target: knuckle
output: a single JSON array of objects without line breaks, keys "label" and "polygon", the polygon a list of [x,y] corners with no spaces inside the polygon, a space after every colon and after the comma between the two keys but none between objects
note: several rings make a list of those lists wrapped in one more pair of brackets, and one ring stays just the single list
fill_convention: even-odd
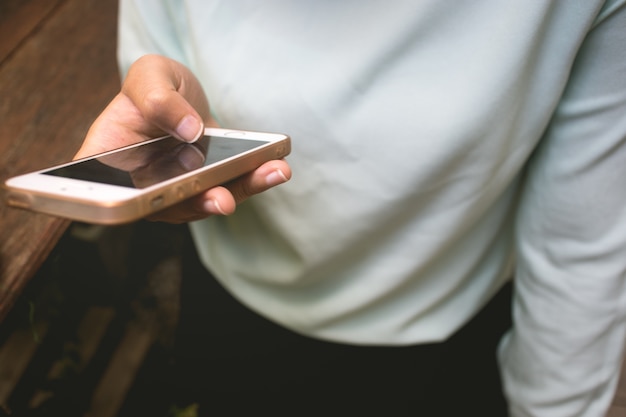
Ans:
[{"label": "knuckle", "polygon": [[165,106],[166,108],[169,98],[170,92],[164,89],[160,88],[155,88],[149,90],[145,92],[142,100],[143,106],[146,112],[150,114],[155,114],[162,110]]}]

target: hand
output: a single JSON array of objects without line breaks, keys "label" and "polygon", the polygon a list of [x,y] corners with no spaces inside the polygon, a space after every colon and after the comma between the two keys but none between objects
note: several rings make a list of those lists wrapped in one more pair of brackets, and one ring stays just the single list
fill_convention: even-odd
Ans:
[{"label": "hand", "polygon": [[[208,102],[199,82],[187,68],[178,62],[156,55],[147,55],[136,61],[131,67],[120,92],[94,122],[75,158],[85,157],[167,134],[174,136],[184,142],[193,143],[201,136],[205,125],[216,127],[217,123],[211,118]],[[291,177],[290,166],[283,160],[274,160],[264,164],[252,172],[222,186],[213,188],[153,215],[149,219],[177,223],[198,220],[213,214],[229,215],[234,212],[237,204],[249,197],[286,181]]]}]

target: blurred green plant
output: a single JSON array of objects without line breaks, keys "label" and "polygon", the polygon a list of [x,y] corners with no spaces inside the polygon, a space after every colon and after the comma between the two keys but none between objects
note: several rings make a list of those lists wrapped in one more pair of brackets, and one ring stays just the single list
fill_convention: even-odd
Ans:
[{"label": "blurred green plant", "polygon": [[35,326],[35,305],[33,301],[29,301],[28,303],[29,307],[28,320],[31,331],[32,333],[33,339],[38,345],[41,341],[39,335]]},{"label": "blurred green plant", "polygon": [[171,417],[198,417],[198,403],[194,403],[184,408],[180,408],[176,406],[172,406],[170,412]]}]

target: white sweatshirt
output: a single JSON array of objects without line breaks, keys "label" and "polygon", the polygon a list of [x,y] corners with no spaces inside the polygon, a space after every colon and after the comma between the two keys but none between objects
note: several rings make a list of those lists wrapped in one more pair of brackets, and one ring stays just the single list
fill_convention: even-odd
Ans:
[{"label": "white sweatshirt", "polygon": [[515,276],[514,329],[501,344],[500,360],[513,416],[602,416],[610,402],[620,369],[626,324],[626,1],[570,0],[385,1],[381,0],[307,1],[265,0],[182,1],[122,0],[120,24],[120,61],[122,72],[143,53],[160,53],[185,63],[201,80],[218,122],[224,127],[288,133],[293,139],[292,180],[242,204],[231,217],[213,217],[191,225],[202,259],[228,290],[255,311],[295,331],[318,338],[354,344],[402,345],[443,340],[466,322],[508,280]]}]

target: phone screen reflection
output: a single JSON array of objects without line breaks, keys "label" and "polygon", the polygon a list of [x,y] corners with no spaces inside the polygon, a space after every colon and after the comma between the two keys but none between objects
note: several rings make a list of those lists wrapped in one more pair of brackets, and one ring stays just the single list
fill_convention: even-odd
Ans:
[{"label": "phone screen reflection", "polygon": [[63,167],[44,172],[43,174],[120,186],[135,188],[145,188],[181,175],[202,167],[207,166],[260,146],[268,142],[258,140],[236,139],[213,136],[205,136],[192,144],[184,143],[172,137],[168,137],[99,157],[88,159]]}]

